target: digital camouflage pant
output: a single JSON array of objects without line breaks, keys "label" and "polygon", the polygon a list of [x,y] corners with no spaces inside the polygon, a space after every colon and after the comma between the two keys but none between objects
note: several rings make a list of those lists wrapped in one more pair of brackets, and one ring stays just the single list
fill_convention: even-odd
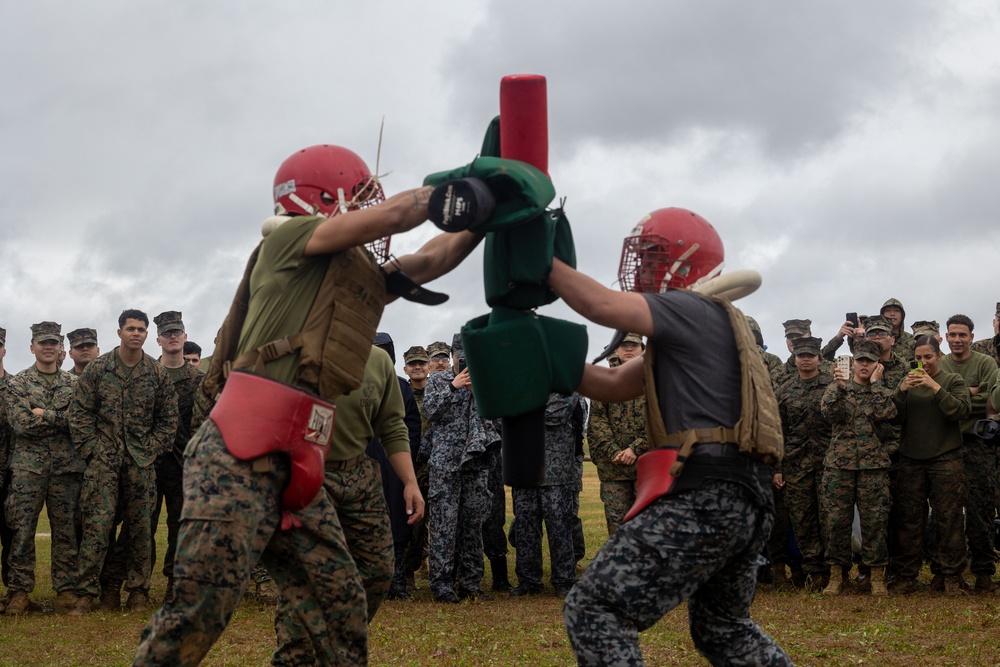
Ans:
[{"label": "digital camouflage pant", "polygon": [[555,588],[572,586],[575,580],[574,527],[573,500],[576,490],[574,485],[555,485],[531,488],[512,488],[513,511],[516,521],[515,543],[516,555],[515,572],[519,585],[537,586],[541,584],[543,571],[542,554],[542,531],[543,521],[549,545],[551,582]]},{"label": "digital camouflage pant", "polygon": [[923,540],[928,519],[928,500],[933,511],[930,519],[932,540],[930,553],[938,571],[945,575],[960,575],[965,569],[967,554],[962,512],[966,497],[965,476],[961,448],[931,459],[919,460],[902,457],[896,483],[897,494],[895,500],[899,524],[895,540],[899,550],[894,559],[899,577],[917,578],[923,561]]},{"label": "digital camouflage pant", "polygon": [[876,568],[885,567],[888,562],[887,532],[890,507],[889,474],[888,469],[860,470],[848,470],[825,468],[821,501],[827,545],[826,559],[829,566],[839,565],[849,567],[852,563],[851,538],[855,504],[859,514],[862,534],[861,561],[863,565]]},{"label": "digital camouflage pant", "polygon": [[213,421],[207,419],[187,446],[184,475],[184,504],[174,568],[174,592],[144,628],[135,665],[196,665],[201,661],[225,628],[244,593],[253,566],[262,559],[311,640],[318,665],[367,665],[366,601],[362,582],[348,548],[332,499],[322,490],[309,506],[293,515],[303,525],[281,532],[281,496],[289,478],[289,463],[284,455],[270,455],[271,471],[254,473],[251,462],[238,460],[229,454]]},{"label": "digital camouflage pant", "polygon": [[47,511],[51,533],[51,570],[52,588],[58,592],[75,590],[78,564],[78,544],[74,520],[74,515],[79,498],[82,474],[76,473],[56,475],[40,474],[14,468],[10,488],[4,507],[5,515],[13,533],[9,557],[9,589],[31,593],[35,585],[35,535],[39,518],[44,504]]},{"label": "digital camouflage pant", "polygon": [[996,511],[998,466],[998,448],[996,439],[985,441],[973,435],[964,435],[963,452],[966,484],[968,497],[966,512],[965,533],[968,543],[970,571],[974,574],[986,574],[992,576],[995,572],[996,553],[994,549],[994,520]]},{"label": "digital camouflage pant", "polygon": [[802,471],[788,471],[783,475],[785,483],[784,492],[784,500],[802,559],[802,569],[807,574],[822,574],[830,570],[825,560],[825,539],[822,526],[819,501],[822,472],[822,468]]},{"label": "digital camouflage pant", "polygon": [[634,479],[630,480],[612,480],[600,482],[600,498],[603,503],[608,535],[612,534],[621,524],[624,517],[635,502],[636,488]]},{"label": "digital camouflage pant", "polygon": [[429,583],[432,593],[439,597],[455,590],[472,593],[479,590],[484,574],[482,526],[488,514],[492,500],[487,481],[487,468],[464,467],[458,473],[440,473],[432,468],[430,472],[430,498],[433,508],[429,529],[430,543],[428,555]]},{"label": "digital camouflage pant", "polygon": [[139,467],[126,450],[120,457],[101,453],[92,456],[87,463],[80,494],[80,507],[83,525],[83,532],[79,552],[78,594],[96,597],[100,592],[102,571],[111,546],[119,502],[122,507],[122,534],[119,540],[125,540],[125,589],[145,592],[149,590],[152,567],[151,556],[152,533],[150,519],[156,491],[154,466]]},{"label": "digital camouflage pant", "polygon": [[[371,622],[388,592],[394,564],[394,551],[388,511],[379,474],[379,464],[366,456],[360,463],[349,468],[326,469],[324,487],[335,507],[349,549],[363,582],[367,604],[367,622]],[[278,601],[275,622],[278,647],[272,658],[272,664],[293,667],[316,664],[317,660],[308,636],[295,614],[294,606],[281,594]]]},{"label": "digital camouflage pant", "polygon": [[762,482],[755,492],[733,482],[708,480],[699,489],[658,499],[613,533],[566,598],[564,609],[565,623],[579,666],[644,665],[637,633],[650,627],[679,604],[687,600],[690,630],[695,647],[714,665],[749,665],[780,666],[793,665],[786,653],[749,618],[749,609],[754,597],[757,567],[773,522],[773,510]]}]

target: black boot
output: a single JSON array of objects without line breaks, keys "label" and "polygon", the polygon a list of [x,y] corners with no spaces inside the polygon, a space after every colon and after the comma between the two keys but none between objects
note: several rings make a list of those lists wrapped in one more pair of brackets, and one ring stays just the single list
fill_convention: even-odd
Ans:
[{"label": "black boot", "polygon": [[491,572],[492,576],[492,590],[495,592],[508,593],[512,590],[512,586],[509,581],[506,556],[499,557],[490,559]]},{"label": "black boot", "polygon": [[392,600],[398,600],[413,601],[413,596],[407,591],[405,569],[406,543],[396,543],[394,546],[394,570],[389,590],[387,594],[387,599]]}]

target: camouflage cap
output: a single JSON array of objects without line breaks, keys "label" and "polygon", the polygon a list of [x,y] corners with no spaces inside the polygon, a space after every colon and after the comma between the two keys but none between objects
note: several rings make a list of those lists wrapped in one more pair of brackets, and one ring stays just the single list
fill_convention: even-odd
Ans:
[{"label": "camouflage cap", "polygon": [[4,347],[5,346],[6,336],[6,331],[4,328],[0,328],[0,347]]},{"label": "camouflage cap", "polygon": [[452,346],[452,354],[457,357],[461,358],[464,357],[464,350],[462,340],[461,333],[457,333],[453,335]]},{"label": "camouflage cap", "polygon": [[882,350],[881,346],[875,341],[864,340],[855,343],[853,352],[855,359],[867,359],[873,361],[878,361]]},{"label": "camouflage cap", "polygon": [[940,335],[940,324],[936,321],[918,321],[913,323],[911,327],[914,337],[917,337],[925,335],[936,336]]},{"label": "camouflage cap", "polygon": [[636,333],[628,333],[622,341],[622,343],[629,342],[639,344],[644,350],[645,346],[641,335]]},{"label": "camouflage cap", "polygon": [[763,333],[757,321],[752,317],[748,315],[745,315],[745,318],[751,330],[757,333]]},{"label": "camouflage cap", "polygon": [[882,331],[891,334],[892,332],[892,327],[885,319],[880,316],[873,317],[870,317],[865,324],[865,328],[867,332],[876,331]]},{"label": "camouflage cap", "polygon": [[413,362],[429,362],[430,358],[427,350],[421,346],[412,346],[404,352],[403,359],[405,364],[409,364]]},{"label": "camouflage cap", "polygon": [[997,302],[996,307],[995,317],[1000,318],[1000,302]]},{"label": "camouflage cap", "polygon": [[427,346],[427,352],[430,357],[434,357],[440,355],[451,356],[451,349],[449,345],[442,341],[436,341]]},{"label": "camouflage cap", "polygon": [[792,344],[792,351],[795,356],[802,354],[816,356],[820,355],[822,339],[809,336],[803,336],[794,340]]},{"label": "camouflage cap", "polygon": [[792,319],[783,323],[785,333],[785,337],[794,336],[811,336],[811,320],[807,319]]},{"label": "camouflage cap", "polygon": [[157,334],[158,336],[171,331],[179,331],[184,332],[185,328],[182,319],[182,313],[178,311],[166,311],[154,317],[154,322],[157,327]]},{"label": "camouflage cap", "polygon": [[64,338],[61,332],[61,325],[56,322],[45,321],[40,323],[34,324],[30,327],[32,335],[31,342],[53,341],[62,343]]},{"label": "camouflage cap", "polygon": [[91,328],[79,328],[68,333],[67,337],[71,348],[89,344],[98,345],[96,330]]}]

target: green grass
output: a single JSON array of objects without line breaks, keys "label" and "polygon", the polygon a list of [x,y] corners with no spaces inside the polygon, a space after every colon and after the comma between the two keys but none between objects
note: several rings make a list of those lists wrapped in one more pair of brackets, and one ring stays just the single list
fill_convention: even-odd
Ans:
[{"label": "green grass", "polygon": [[[1000,667],[1000,596],[945,598],[927,592],[901,598],[879,599],[852,593],[833,599],[802,592],[759,591],[752,612],[754,619],[789,652],[797,664],[830,667],[869,665],[876,667],[933,666]],[[574,664],[562,622],[561,601],[550,595],[519,599],[498,595],[494,601],[465,602],[459,605],[442,605],[432,602],[425,579],[419,579],[415,602],[385,602],[371,626],[370,649],[372,665],[528,665],[541,667]],[[82,618],[37,614],[16,618],[0,616],[0,665],[129,665],[149,613],[95,613]],[[274,645],[272,609],[247,599],[241,604],[231,623],[206,660],[207,665],[264,665]],[[639,637],[648,665],[705,665],[688,636],[686,609],[681,606]],[[581,509],[590,560],[603,543],[606,533],[595,470],[587,463]],[[38,539],[38,585],[33,598],[51,610],[53,596],[48,575],[49,541]],[[155,573],[152,594],[155,601],[162,597],[165,581]],[[158,553],[165,547],[165,528],[158,531]],[[38,532],[49,532],[43,516]]]}]

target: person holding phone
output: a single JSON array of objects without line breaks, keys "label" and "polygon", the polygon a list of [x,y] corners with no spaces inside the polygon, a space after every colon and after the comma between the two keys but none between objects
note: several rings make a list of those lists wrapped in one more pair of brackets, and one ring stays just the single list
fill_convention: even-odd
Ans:
[{"label": "person holding phone", "polygon": [[894,593],[910,593],[918,589],[917,577],[922,563],[924,528],[927,522],[927,503],[931,508],[932,559],[939,571],[934,574],[943,578],[944,593],[952,596],[960,594],[960,579],[967,560],[962,511],[967,495],[962,453],[963,440],[960,423],[971,412],[971,397],[962,375],[942,370],[939,365],[940,347],[935,337],[924,335],[916,339],[914,368],[896,389],[893,399],[903,429],[897,485],[896,506],[899,522],[894,560],[897,566],[898,582],[893,588]]},{"label": "person holding phone", "polygon": [[888,596],[883,570],[888,563],[887,530],[890,502],[889,482],[890,452],[876,434],[877,423],[894,419],[897,411],[892,401],[892,390],[882,383],[883,367],[878,361],[881,349],[874,341],[864,340],[856,343],[852,376],[846,376],[840,367],[834,371],[834,382],[827,388],[821,403],[822,412],[831,424],[832,438],[825,457],[821,496],[827,545],[827,562],[830,567],[829,583],[823,591],[824,596],[841,594],[845,570],[849,570],[852,562],[851,537],[855,504],[860,515],[862,536],[862,564],[870,568],[871,591],[874,596]]}]

